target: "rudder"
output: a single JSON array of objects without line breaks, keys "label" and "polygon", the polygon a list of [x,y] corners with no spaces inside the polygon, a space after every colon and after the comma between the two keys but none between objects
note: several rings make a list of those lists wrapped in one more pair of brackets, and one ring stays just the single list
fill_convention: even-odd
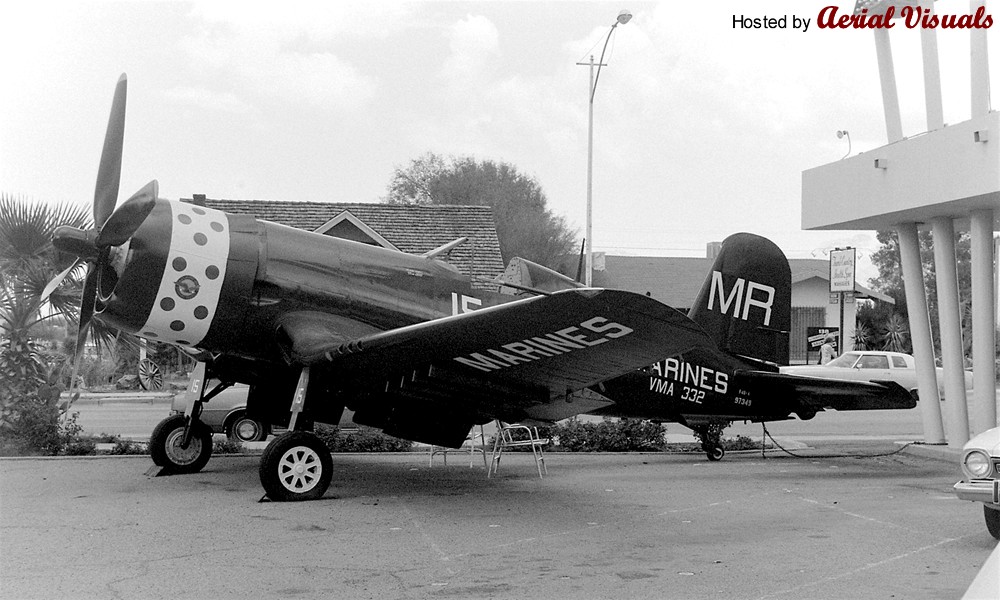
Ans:
[{"label": "rudder", "polygon": [[780,365],[787,365],[789,353],[788,336],[791,325],[791,275],[787,259],[781,250],[771,241],[763,237],[747,233],[738,233],[727,237],[688,316],[702,326],[721,349],[733,355]]}]

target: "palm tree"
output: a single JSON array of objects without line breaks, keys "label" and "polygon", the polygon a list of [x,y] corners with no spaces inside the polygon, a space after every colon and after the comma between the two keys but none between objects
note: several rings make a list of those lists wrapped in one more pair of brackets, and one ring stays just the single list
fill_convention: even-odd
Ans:
[{"label": "palm tree", "polygon": [[883,327],[883,333],[882,337],[883,345],[883,350],[899,352],[906,352],[909,333],[906,321],[900,314],[893,313],[886,321]]},{"label": "palm tree", "polygon": [[44,294],[46,285],[61,271],[75,264],[75,257],[62,255],[51,244],[54,229],[62,224],[88,228],[91,219],[86,208],[68,204],[53,206],[0,194],[0,426],[8,421],[12,405],[34,394],[46,383],[47,366],[35,339],[40,324],[64,318],[75,326],[85,270],[85,265],[76,265],[65,279],[48,295]]}]

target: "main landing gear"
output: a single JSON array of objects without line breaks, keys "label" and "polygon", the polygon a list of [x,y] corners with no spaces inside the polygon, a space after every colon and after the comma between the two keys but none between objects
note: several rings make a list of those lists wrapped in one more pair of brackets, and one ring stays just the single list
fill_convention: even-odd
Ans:
[{"label": "main landing gear", "polygon": [[192,376],[185,413],[172,415],[158,423],[150,437],[149,450],[153,462],[170,474],[186,474],[198,472],[207,464],[212,454],[213,444],[211,429],[199,420],[203,403],[231,384],[222,382],[208,395],[204,394],[206,370],[206,363],[199,363]]},{"label": "main landing gear", "polygon": [[319,499],[326,493],[332,479],[332,460],[329,447],[313,433],[295,429],[303,408],[309,379],[309,368],[305,367],[300,375],[291,408],[291,417],[287,433],[281,435],[271,441],[265,449],[259,464],[259,478],[268,497],[275,501],[298,501]]},{"label": "main landing gear", "polygon": [[261,458],[259,466],[259,475],[261,483],[268,497],[276,501],[297,501],[318,499],[324,495],[332,479],[332,460],[330,452],[325,443],[312,433],[303,431],[291,431],[277,437],[268,444]]},{"label": "main landing gear", "polygon": [[155,427],[150,439],[149,446],[151,458],[156,465],[162,467],[172,474],[186,474],[199,472],[208,462],[212,453],[212,430],[196,419],[191,419],[191,426],[187,427],[187,419],[184,415],[178,414],[166,418]]},{"label": "main landing gear", "polygon": [[[321,439],[311,432],[296,429],[304,404],[309,377],[308,367],[301,372],[292,404],[288,432],[273,439],[264,450],[259,463],[259,477],[267,496],[274,501],[297,501],[318,499],[324,495],[332,481],[332,459],[329,449]],[[199,420],[202,403],[222,389],[218,387],[207,395],[203,395],[204,366],[201,362],[193,377],[186,413],[169,416],[157,425],[150,439],[150,454],[155,464],[170,474],[187,474],[199,472],[209,461],[212,451],[212,430]]]}]

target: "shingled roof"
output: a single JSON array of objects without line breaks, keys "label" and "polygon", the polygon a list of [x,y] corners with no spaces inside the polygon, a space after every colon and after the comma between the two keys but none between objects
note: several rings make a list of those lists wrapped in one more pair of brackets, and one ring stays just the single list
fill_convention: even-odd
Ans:
[{"label": "shingled roof", "polygon": [[[451,250],[448,255],[439,257],[456,266],[465,275],[480,278],[496,278],[504,269],[492,209],[487,206],[382,204],[378,203],[331,203],[280,201],[211,199],[197,194],[194,199],[184,200],[229,213],[251,215],[256,218],[306,230],[384,246],[413,254],[422,254],[462,237],[469,237],[468,241]],[[474,283],[474,287],[491,287]]]}]

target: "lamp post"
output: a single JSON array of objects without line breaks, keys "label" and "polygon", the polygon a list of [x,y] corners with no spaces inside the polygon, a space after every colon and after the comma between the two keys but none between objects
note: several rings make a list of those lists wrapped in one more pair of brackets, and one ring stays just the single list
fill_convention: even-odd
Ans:
[{"label": "lamp post", "polygon": [[588,88],[589,111],[588,118],[588,148],[587,171],[587,196],[585,241],[586,247],[586,263],[584,284],[588,287],[592,286],[593,258],[592,225],[592,203],[593,145],[593,118],[594,98],[601,67],[605,66],[603,62],[606,49],[611,36],[617,26],[627,24],[632,17],[632,13],[625,8],[620,13],[611,27],[605,41],[600,58],[595,64],[594,55],[590,56],[589,62],[576,64],[590,66],[590,80]]}]

